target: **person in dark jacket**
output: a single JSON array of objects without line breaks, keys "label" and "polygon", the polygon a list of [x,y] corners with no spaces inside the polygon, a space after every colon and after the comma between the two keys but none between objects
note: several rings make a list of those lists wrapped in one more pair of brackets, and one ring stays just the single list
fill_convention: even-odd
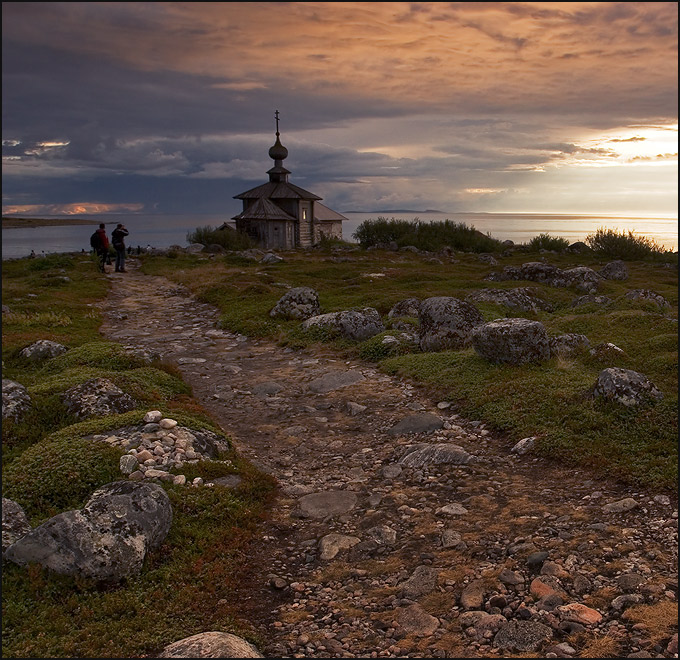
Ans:
[{"label": "person in dark jacket", "polygon": [[99,229],[95,232],[97,239],[93,244],[93,245],[100,262],[100,268],[101,272],[106,272],[105,265],[108,259],[109,245],[109,240],[106,234],[105,224],[100,222]]},{"label": "person in dark jacket", "polygon": [[115,272],[126,272],[125,266],[126,249],[124,239],[129,233],[122,223],[119,223],[116,228],[112,233],[112,243],[116,253]]}]

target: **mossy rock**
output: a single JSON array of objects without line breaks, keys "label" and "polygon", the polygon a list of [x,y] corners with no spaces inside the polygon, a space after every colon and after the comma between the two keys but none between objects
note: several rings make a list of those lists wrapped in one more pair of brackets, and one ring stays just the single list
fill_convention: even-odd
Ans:
[{"label": "mossy rock", "polygon": [[67,352],[48,361],[43,368],[43,373],[48,374],[58,373],[76,367],[99,368],[109,370],[122,370],[133,369],[145,366],[146,362],[143,358],[129,353],[119,344],[112,342],[90,342],[71,349]]}]

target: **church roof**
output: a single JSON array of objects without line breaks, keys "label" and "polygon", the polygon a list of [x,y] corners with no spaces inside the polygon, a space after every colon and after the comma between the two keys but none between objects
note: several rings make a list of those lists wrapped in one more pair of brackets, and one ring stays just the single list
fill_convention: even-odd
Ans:
[{"label": "church roof", "polygon": [[293,184],[287,182],[278,182],[270,181],[233,197],[236,199],[258,199],[262,198],[275,199],[293,199],[320,200],[322,198]]},{"label": "church roof", "polygon": [[283,220],[296,222],[296,218],[287,213],[267,198],[262,197],[258,199],[246,210],[231,219],[236,220],[243,219],[254,220]]},{"label": "church roof", "polygon": [[333,210],[317,201],[314,205],[314,219],[318,221],[341,221],[348,220],[346,217],[334,211]]}]

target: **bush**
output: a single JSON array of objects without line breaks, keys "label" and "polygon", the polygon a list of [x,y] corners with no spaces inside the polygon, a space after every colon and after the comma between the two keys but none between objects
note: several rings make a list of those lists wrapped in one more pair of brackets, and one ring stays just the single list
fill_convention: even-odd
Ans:
[{"label": "bush", "polygon": [[187,241],[190,243],[198,243],[207,246],[213,244],[219,245],[226,250],[243,250],[255,247],[255,243],[245,234],[229,228],[219,229],[208,226],[196,228],[194,231],[187,234]]},{"label": "bush", "polygon": [[528,246],[533,250],[537,251],[541,249],[559,252],[569,247],[569,242],[567,239],[560,237],[552,237],[546,232],[532,238]]},{"label": "bush", "polygon": [[597,253],[610,258],[628,260],[635,260],[661,256],[665,254],[663,247],[658,245],[654,240],[643,236],[635,236],[632,230],[627,233],[609,229],[599,228],[595,234],[591,234],[585,238],[586,244]]},{"label": "bush", "polygon": [[32,521],[43,520],[64,511],[82,507],[96,488],[121,478],[119,463],[122,452],[103,443],[77,438],[62,438],[56,441],[44,440],[28,448],[3,471],[3,495],[19,503]]},{"label": "bush", "polygon": [[467,252],[491,252],[501,249],[501,242],[480,232],[471,226],[446,220],[442,222],[423,222],[415,218],[412,222],[393,218],[389,220],[380,216],[377,220],[368,220],[362,223],[353,234],[363,248],[384,244],[394,241],[400,247],[412,245],[419,249],[429,251],[436,251],[445,247]]}]

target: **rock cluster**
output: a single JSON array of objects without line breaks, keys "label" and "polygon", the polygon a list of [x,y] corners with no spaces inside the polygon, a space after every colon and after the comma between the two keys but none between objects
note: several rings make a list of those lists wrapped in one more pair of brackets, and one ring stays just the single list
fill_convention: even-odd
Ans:
[{"label": "rock cluster", "polygon": [[552,311],[552,305],[541,299],[536,295],[535,290],[529,287],[521,287],[510,290],[506,289],[482,289],[474,292],[465,297],[468,302],[489,302],[501,304],[511,309],[515,309],[526,312]]},{"label": "rock cluster", "polygon": [[541,262],[527,262],[518,267],[512,266],[505,266],[501,272],[493,271],[485,279],[492,281],[517,280],[527,280],[544,283],[554,287],[574,287],[579,290],[589,293],[594,293],[603,277],[588,267],[580,266],[564,270],[549,264]]},{"label": "rock cluster", "polygon": [[630,300],[653,303],[655,305],[660,309],[665,309],[670,307],[670,305],[664,297],[650,290],[642,289],[637,289],[626,292],[625,297]]}]

